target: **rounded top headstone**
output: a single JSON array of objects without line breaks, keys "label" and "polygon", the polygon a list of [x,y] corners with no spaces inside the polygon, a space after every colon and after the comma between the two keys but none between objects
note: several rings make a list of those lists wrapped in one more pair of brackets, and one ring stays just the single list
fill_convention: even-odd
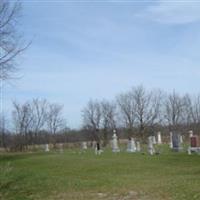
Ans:
[{"label": "rounded top headstone", "polygon": [[193,135],[193,131],[191,130],[189,131],[188,132],[190,137],[194,136]]}]

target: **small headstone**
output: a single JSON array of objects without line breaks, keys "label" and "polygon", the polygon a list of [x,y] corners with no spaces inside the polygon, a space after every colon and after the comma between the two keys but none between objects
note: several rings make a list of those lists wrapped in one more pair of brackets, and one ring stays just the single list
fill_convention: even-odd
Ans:
[{"label": "small headstone", "polygon": [[153,136],[149,136],[148,139],[148,151],[150,155],[152,155],[156,152],[155,151],[153,144],[154,144],[153,141],[153,139],[154,141]]},{"label": "small headstone", "polygon": [[127,151],[128,152],[136,152],[136,146],[134,138],[129,138],[128,142]]},{"label": "small headstone", "polygon": [[49,149],[49,145],[47,144],[45,144],[45,152],[49,152],[50,150]]},{"label": "small headstone", "polygon": [[100,143],[98,142],[96,143],[95,154],[98,155],[99,155],[103,152],[100,147]]},{"label": "small headstone", "polygon": [[115,152],[120,152],[120,150],[118,146],[117,135],[116,136],[116,132],[114,129],[113,133],[114,133],[112,137],[112,151]]},{"label": "small headstone", "polygon": [[193,135],[193,131],[191,130],[187,132],[189,133],[189,137],[192,137]]},{"label": "small headstone", "polygon": [[173,133],[172,136],[172,140],[173,150],[176,151],[180,151],[182,149],[180,139],[180,134],[176,133]]},{"label": "small headstone", "polygon": [[184,136],[180,135],[180,142],[182,145],[183,141],[183,137]]},{"label": "small headstone", "polygon": [[198,147],[199,143],[198,145],[198,136],[194,136],[190,137],[190,146],[192,147],[196,147],[194,148]]},{"label": "small headstone", "polygon": [[82,142],[82,148],[83,150],[87,150],[87,142]]},{"label": "small headstone", "polygon": [[60,153],[63,153],[64,152],[63,147],[63,143],[59,143],[59,149]]},{"label": "small headstone", "polygon": [[157,144],[156,140],[156,136],[152,136],[151,135],[153,144]]},{"label": "small headstone", "polygon": [[188,148],[188,152],[189,156],[192,152],[195,152],[199,154],[200,154],[199,139],[200,138],[196,135],[191,135],[190,140],[190,146]]},{"label": "small headstone", "polygon": [[138,140],[136,143],[136,151],[139,152],[141,151],[140,142]]},{"label": "small headstone", "polygon": [[173,148],[173,144],[172,139],[173,133],[172,132],[168,133],[170,134],[170,141],[169,145],[171,149]]},{"label": "small headstone", "polygon": [[161,136],[161,132],[158,132],[157,135],[157,142],[158,144],[162,144]]}]

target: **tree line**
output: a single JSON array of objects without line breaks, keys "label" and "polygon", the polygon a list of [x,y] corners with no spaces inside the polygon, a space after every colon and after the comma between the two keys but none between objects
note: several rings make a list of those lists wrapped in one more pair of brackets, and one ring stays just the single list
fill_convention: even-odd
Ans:
[{"label": "tree line", "polygon": [[106,100],[90,100],[82,111],[83,125],[84,129],[90,131],[94,140],[99,140],[99,138],[103,138],[105,145],[108,141],[109,134],[112,134],[112,130],[117,128],[124,131],[127,137],[136,136],[144,139],[146,136],[154,134],[156,130],[164,129],[168,131],[179,131],[183,132],[191,129],[198,133],[200,126],[200,94],[192,96],[188,94],[180,95],[175,90],[171,93],[167,93],[159,89],[152,90],[148,90],[141,85],[129,89],[130,90],[116,96],[115,100],[110,101]]},{"label": "tree line", "polygon": [[[13,102],[12,121],[12,132],[6,129],[6,120],[4,116],[1,116],[1,146],[5,147],[9,144],[13,144],[16,149],[22,150],[29,145],[41,143],[48,143],[49,135],[54,135],[58,134],[66,128],[66,122],[62,114],[63,106],[59,104],[55,103],[50,103],[45,99],[34,99],[23,103]],[[7,138],[12,138],[12,140],[6,139]],[[11,137],[5,137],[9,135]]]},{"label": "tree line", "polygon": [[141,85],[140,85],[116,96],[114,100],[109,101],[105,99],[101,100],[89,100],[81,112],[82,116],[82,128],[79,130],[72,130],[67,127],[63,112],[63,105],[48,102],[46,99],[33,99],[23,103],[13,102],[12,121],[12,131],[7,129],[7,122],[4,116],[1,115],[0,138],[0,145],[3,147],[13,147],[19,150],[23,150],[29,145],[62,142],[72,142],[84,140],[101,142],[102,140],[105,147],[111,138],[114,130],[117,130],[118,135],[123,138],[126,138],[134,136],[144,140],[147,136],[155,134],[156,131],[161,131],[169,133],[169,131],[177,131],[185,133],[189,130],[193,130],[197,134],[200,128],[200,95],[191,95],[187,94],[181,95],[174,91],[170,93],[166,93],[161,90],[148,90]]}]

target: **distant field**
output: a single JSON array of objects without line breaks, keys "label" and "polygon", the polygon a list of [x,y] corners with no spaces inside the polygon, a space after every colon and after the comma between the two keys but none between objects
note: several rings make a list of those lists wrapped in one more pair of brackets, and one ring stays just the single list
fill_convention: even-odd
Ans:
[{"label": "distant field", "polygon": [[188,155],[185,153],[178,153],[170,152],[166,146],[161,148],[162,154],[151,156],[147,154],[136,153],[134,154],[123,152],[115,154],[109,149],[105,150],[103,154],[99,156],[94,155],[94,150],[89,150],[84,153],[78,150],[65,150],[63,154],[58,152],[40,153],[32,153],[0,154],[0,200],[69,200],[74,199],[87,200],[91,199],[122,200],[174,200],[200,200],[200,155]]}]

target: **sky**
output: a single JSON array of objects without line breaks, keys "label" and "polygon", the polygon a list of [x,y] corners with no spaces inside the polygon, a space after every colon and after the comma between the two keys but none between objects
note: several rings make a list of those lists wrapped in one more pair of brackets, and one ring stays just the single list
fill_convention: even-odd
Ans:
[{"label": "sky", "polygon": [[64,105],[63,114],[67,120],[68,126],[72,128],[80,128],[82,123],[81,118],[81,111],[90,99],[105,99],[112,100],[119,94],[128,90],[133,86],[142,85],[148,89],[159,88],[167,92],[175,90],[181,94],[186,93],[195,94],[200,93],[200,15],[200,1],[168,0],[143,1],[135,0],[98,0],[74,1],[61,0],[55,1],[51,0],[23,0],[22,4],[23,8],[20,20],[20,29],[25,41],[32,41],[30,46],[18,60],[19,71],[17,75],[21,78],[4,83],[4,109],[7,114],[12,112],[12,101],[24,102],[36,98],[45,98],[50,102],[55,102]]}]

